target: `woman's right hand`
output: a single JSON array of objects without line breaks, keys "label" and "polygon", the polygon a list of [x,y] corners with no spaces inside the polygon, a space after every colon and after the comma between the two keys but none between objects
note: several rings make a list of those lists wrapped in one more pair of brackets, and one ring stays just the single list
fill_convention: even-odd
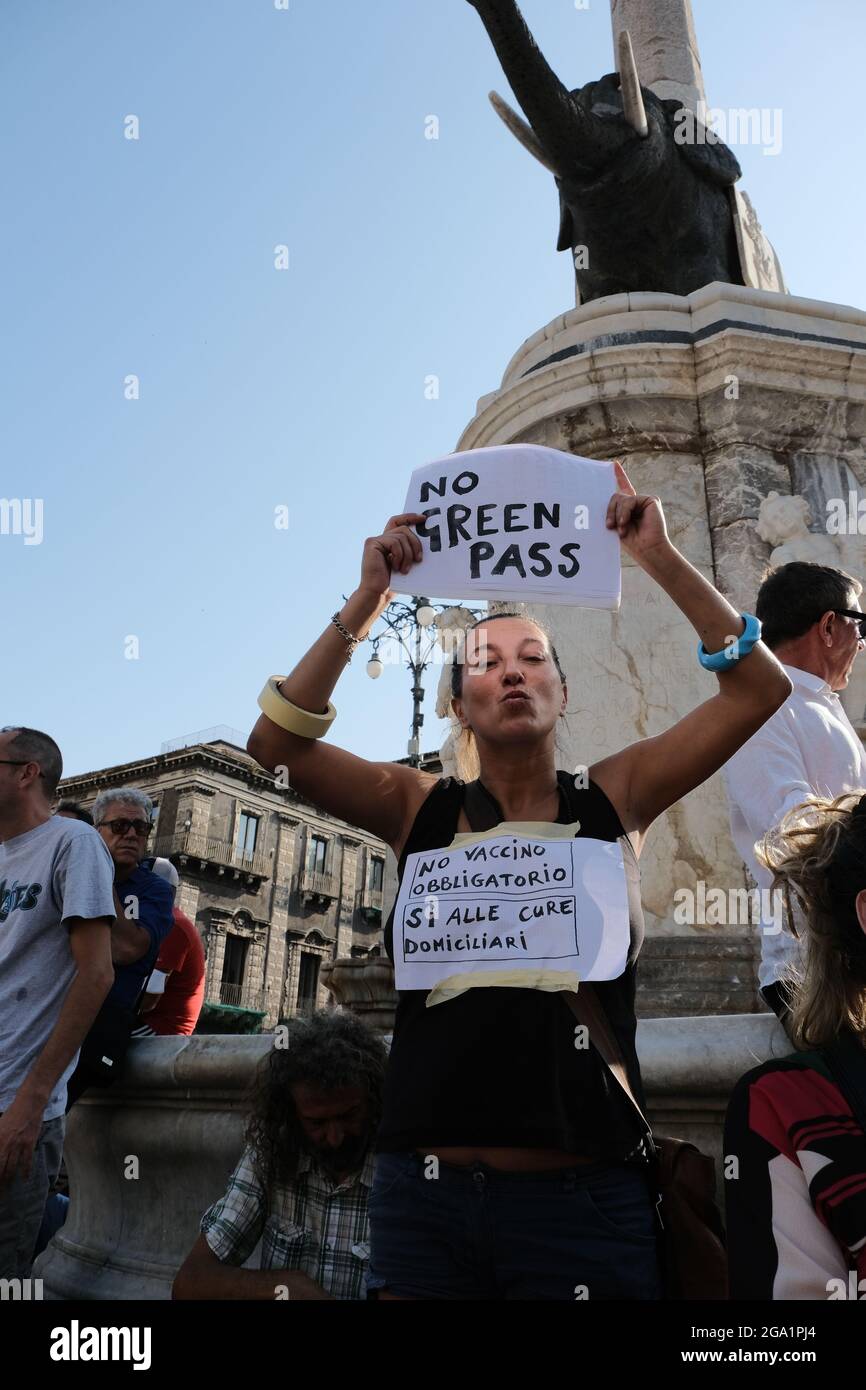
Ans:
[{"label": "woman's right hand", "polygon": [[407,574],[413,564],[418,563],[423,557],[422,545],[412,526],[425,521],[426,517],[421,512],[396,515],[390,519],[381,535],[368,538],[364,544],[359,589],[374,592],[390,601],[391,596],[390,587],[392,572]]}]

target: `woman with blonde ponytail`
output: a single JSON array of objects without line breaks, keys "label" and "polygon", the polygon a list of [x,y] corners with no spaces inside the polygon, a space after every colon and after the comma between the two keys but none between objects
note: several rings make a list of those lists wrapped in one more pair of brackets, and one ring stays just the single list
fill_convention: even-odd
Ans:
[{"label": "woman with blonde ponytail", "polygon": [[859,1298],[866,1295],[866,796],[856,792],[829,799],[814,798],[791,811],[756,851],[783,891],[789,906],[797,899],[805,918],[805,966],[802,979],[790,977],[791,1005],[790,1033],[799,1051],[753,1069],[739,1081],[730,1101],[725,1132],[726,1182],[731,1298],[770,1300]]},{"label": "woman with blonde ponytail", "polygon": [[[490,614],[468,631],[465,648],[452,671],[451,708],[475,763],[448,778],[387,761],[369,762],[320,739],[336,715],[330,696],[352,653],[390,601],[392,573],[407,574],[422,557],[422,513],[402,514],[365,542],[360,585],[288,677],[272,677],[259,699],[262,713],[247,748],[266,769],[288,771],[293,790],[331,814],[380,836],[396,854],[401,887],[428,854],[446,853],[458,838],[508,826],[517,852],[524,856],[538,838],[582,841],[581,850],[615,863],[615,923],[623,945],[620,973],[596,980],[592,993],[623,1058],[633,1093],[643,1099],[635,1038],[636,965],[643,937],[639,855],[655,819],[720,769],[791,694],[791,681],[759,638],[757,619],[739,614],[671,544],[658,497],[638,495],[620,464],[605,520],[631,558],[675,603],[699,636],[698,660],[718,677],[718,690],[669,729],[603,756],[586,730],[579,747],[585,778],[562,766],[555,735],[569,703],[565,673],[549,637],[533,620],[518,614]],[[467,956],[449,965],[442,978],[465,966],[460,991],[444,999],[402,977],[369,1205],[371,1241],[367,1289],[383,1300],[634,1300],[660,1297],[655,1211],[643,1124],[576,1020],[555,970],[522,970],[514,936],[469,936],[423,938],[428,950],[506,952],[486,959],[503,967],[480,983]],[[497,922],[512,875],[517,887],[541,881],[503,870],[491,873],[466,920]],[[392,910],[384,928],[385,950],[403,968],[402,923]],[[574,912],[589,904],[588,890],[575,879]],[[519,910],[557,911],[540,896]],[[434,923],[440,889],[429,888]]]}]

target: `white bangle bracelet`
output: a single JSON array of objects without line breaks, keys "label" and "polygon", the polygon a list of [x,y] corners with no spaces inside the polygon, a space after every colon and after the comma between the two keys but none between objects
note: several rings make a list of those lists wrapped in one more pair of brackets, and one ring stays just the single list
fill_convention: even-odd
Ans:
[{"label": "white bangle bracelet", "polygon": [[315,739],[322,737],[327,732],[334,720],[337,712],[333,704],[329,702],[326,714],[317,714],[301,709],[286,698],[278,688],[279,683],[287,678],[283,676],[272,676],[266,683],[258,698],[258,704],[263,713],[280,728],[304,738]]}]

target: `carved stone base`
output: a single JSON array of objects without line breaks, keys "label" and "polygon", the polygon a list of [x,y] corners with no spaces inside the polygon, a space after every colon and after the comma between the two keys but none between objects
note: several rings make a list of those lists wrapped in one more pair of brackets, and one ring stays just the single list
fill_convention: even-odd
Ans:
[{"label": "carved stone base", "polygon": [[[757,977],[758,945],[753,935],[721,935],[709,929],[691,936],[668,935],[647,937],[640,956],[638,971],[637,1012],[639,1019],[758,1013],[767,1011],[758,993]],[[382,1032],[393,1031],[397,999],[391,965],[385,958],[373,961],[342,959],[323,967],[323,981],[340,1005],[351,1010]]]},{"label": "carved stone base", "polygon": [[[770,490],[809,497],[816,531],[824,523],[826,498],[855,487],[866,496],[866,313],[844,307],[717,282],[686,297],[651,293],[614,295],[564,313],[525,342],[507,368],[501,388],[482,398],[457,447],[467,449],[516,442],[533,442],[597,459],[623,458],[637,491],[661,496],[672,539],[691,562],[741,610],[752,610],[771,547],[755,532],[759,508]],[[622,607],[618,613],[558,606],[529,606],[550,628],[568,678],[569,702],[558,766],[577,768],[667,729],[718,690],[717,681],[697,664],[695,632],[664,592],[624,555]],[[724,784],[718,774],[682,800],[653,826],[641,861],[643,902],[649,936],[688,940],[669,961],[670,983],[662,957],[644,956],[644,1014],[756,1008],[744,975],[753,925],[728,915],[713,932],[677,913],[677,890],[737,892],[747,883],[731,839]],[[842,701],[854,721],[863,717],[864,691],[859,674]],[[866,568],[866,538],[855,538],[863,553],[857,574]],[[719,929],[731,940],[721,949]]]},{"label": "carved stone base", "polygon": [[321,971],[322,981],[340,1005],[354,1012],[372,1027],[384,1033],[393,1032],[397,1000],[394,984],[393,968],[387,957],[371,959],[341,958],[323,965]]},{"label": "carved stone base", "polygon": [[657,936],[647,938],[639,958],[636,1009],[639,1018],[661,1018],[765,1012],[766,1008],[757,993],[756,944],[752,938],[744,936],[718,936],[709,928],[701,937]]}]

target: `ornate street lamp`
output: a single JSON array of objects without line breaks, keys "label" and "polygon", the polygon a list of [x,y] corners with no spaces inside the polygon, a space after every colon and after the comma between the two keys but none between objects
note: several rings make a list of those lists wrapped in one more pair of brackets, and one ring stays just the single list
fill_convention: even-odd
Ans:
[{"label": "ornate street lamp", "polygon": [[424,695],[422,679],[440,635],[437,629],[437,620],[447,613],[459,610],[475,619],[481,616],[481,610],[453,604],[432,604],[425,597],[417,597],[409,603],[397,600],[391,602],[379,617],[388,631],[369,637],[373,644],[373,652],[366,668],[371,679],[378,679],[385,666],[379,655],[380,642],[393,639],[405,656],[412,680],[413,713],[408,752],[412,766],[419,766],[421,757],[420,730],[423,724],[422,708]]}]

